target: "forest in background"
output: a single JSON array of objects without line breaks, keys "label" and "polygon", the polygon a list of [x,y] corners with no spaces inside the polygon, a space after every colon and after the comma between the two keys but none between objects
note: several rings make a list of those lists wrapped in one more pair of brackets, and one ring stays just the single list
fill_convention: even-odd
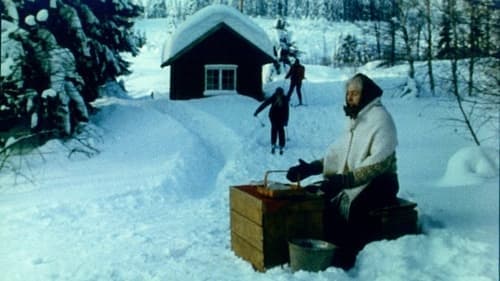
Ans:
[{"label": "forest in background", "polygon": [[[2,60],[0,110],[0,154],[4,156],[15,143],[28,139],[35,139],[42,142],[51,138],[69,138],[84,129],[89,116],[93,111],[92,103],[107,89],[125,91],[117,80],[118,76],[129,74],[129,63],[121,57],[123,53],[137,54],[146,38],[132,28],[136,19],[161,17],[168,18],[174,28],[190,15],[209,4],[227,4],[252,17],[262,17],[289,22],[306,19],[330,22],[354,22],[375,40],[366,41],[351,34],[345,34],[339,47],[324,57],[321,64],[337,67],[357,66],[372,61],[381,61],[383,65],[391,66],[404,63],[408,65],[408,80],[400,95],[418,97],[421,86],[415,82],[415,62],[426,62],[428,87],[433,94],[436,86],[433,62],[437,60],[450,61],[450,90],[462,113],[460,119],[467,127],[478,145],[474,125],[470,122],[471,114],[487,112],[487,122],[493,122],[500,105],[499,89],[499,0],[333,0],[315,1],[281,0],[275,1],[253,0],[218,1],[198,0],[112,0],[94,1],[72,0],[50,0],[24,1],[2,0],[0,4],[2,21]],[[275,47],[300,50],[288,36]],[[281,27],[286,34],[286,24]]]}]

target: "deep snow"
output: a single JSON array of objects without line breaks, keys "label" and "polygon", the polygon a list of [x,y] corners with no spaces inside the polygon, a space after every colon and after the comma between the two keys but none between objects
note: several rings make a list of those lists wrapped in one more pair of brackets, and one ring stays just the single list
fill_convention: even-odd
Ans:
[{"label": "deep snow", "polygon": [[[269,127],[265,112],[258,115],[265,127],[252,115],[259,102],[243,96],[223,95],[198,100],[168,101],[168,68],[160,69],[161,46],[169,34],[161,28],[167,25],[161,19],[139,23],[147,31],[148,42],[140,56],[133,58],[133,74],[123,78],[131,98],[108,97],[95,102],[100,111],[92,118],[89,130],[93,133],[86,139],[101,152],[89,158],[78,153],[68,158],[68,147],[78,146],[73,143],[63,145],[58,141],[50,141],[36,153],[23,158],[21,170],[30,180],[4,173],[0,174],[0,271],[2,280],[285,280],[425,280],[498,281],[499,215],[498,136],[491,147],[478,148],[451,127],[442,125],[440,121],[447,113],[434,98],[406,99],[392,98],[405,78],[404,67],[377,69],[372,64],[356,69],[370,76],[384,88],[383,102],[395,118],[399,138],[398,167],[401,185],[400,196],[417,202],[425,234],[405,236],[396,240],[370,243],[360,253],[355,267],[348,272],[332,267],[320,273],[292,272],[287,265],[273,268],[264,273],[255,272],[248,263],[234,255],[230,248],[228,186],[262,179],[265,170],[287,168],[301,158],[311,160],[321,157],[328,145],[343,130],[345,119],[341,110],[344,82],[355,70],[308,65],[304,90],[307,106],[292,108],[288,131],[289,140],[284,156],[270,154]],[[268,92],[287,83],[279,79],[265,85]],[[294,34],[305,41],[307,30],[298,28]]]}]

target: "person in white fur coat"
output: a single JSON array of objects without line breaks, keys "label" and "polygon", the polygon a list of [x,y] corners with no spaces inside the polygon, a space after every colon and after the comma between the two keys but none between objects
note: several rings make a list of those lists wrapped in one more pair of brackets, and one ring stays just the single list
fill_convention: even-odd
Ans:
[{"label": "person in white fur coat", "polygon": [[324,181],[304,187],[311,192],[323,191],[327,201],[330,223],[326,222],[325,228],[334,228],[336,233],[341,233],[340,229],[352,236],[355,230],[349,229],[351,221],[358,221],[372,209],[385,206],[395,202],[399,188],[397,175],[396,158],[397,134],[393,119],[381,102],[382,89],[364,74],[356,74],[346,82],[346,104],[343,109],[349,119],[347,129],[327,150],[323,158],[308,163],[299,158],[299,165],[291,167],[287,173],[288,180],[295,182],[316,174],[323,174]]}]

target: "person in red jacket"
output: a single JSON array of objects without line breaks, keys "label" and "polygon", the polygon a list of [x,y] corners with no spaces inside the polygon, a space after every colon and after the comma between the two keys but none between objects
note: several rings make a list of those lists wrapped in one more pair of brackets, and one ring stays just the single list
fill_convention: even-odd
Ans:
[{"label": "person in red jacket", "polygon": [[299,59],[297,58],[294,63],[289,70],[285,78],[287,79],[290,78],[290,86],[287,95],[287,96],[290,101],[290,98],[294,89],[296,89],[299,101],[299,105],[302,105],[302,95],[301,91],[302,81],[304,79],[305,75],[305,68],[302,64],[301,66]]}]

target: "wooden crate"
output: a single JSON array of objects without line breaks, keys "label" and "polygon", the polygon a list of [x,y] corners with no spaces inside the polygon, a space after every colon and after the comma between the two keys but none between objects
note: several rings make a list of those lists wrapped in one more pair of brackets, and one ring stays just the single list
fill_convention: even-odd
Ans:
[{"label": "wooden crate", "polygon": [[250,262],[256,270],[263,271],[277,265],[289,262],[288,245],[288,240],[292,238],[310,238],[323,239],[324,235],[323,226],[323,215],[324,203],[322,198],[313,196],[269,198],[259,193],[256,186],[248,185],[230,186],[230,214],[231,236],[231,246],[236,255]]}]

